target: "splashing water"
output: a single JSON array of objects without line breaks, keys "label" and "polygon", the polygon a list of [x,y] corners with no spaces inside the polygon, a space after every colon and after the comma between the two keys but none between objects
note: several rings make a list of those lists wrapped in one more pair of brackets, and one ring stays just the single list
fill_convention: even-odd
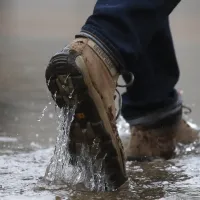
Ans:
[{"label": "splashing water", "polygon": [[51,102],[49,102],[44,108],[41,114],[37,120],[39,122],[42,120],[45,114],[45,113],[48,109],[48,105],[49,105],[51,105]]},{"label": "splashing water", "polygon": [[51,183],[62,182],[64,175],[65,168],[68,169],[68,166],[70,158],[68,151],[69,133],[70,127],[74,117],[75,110],[75,106],[71,109],[67,107],[60,110],[60,112],[58,116],[58,135],[56,143],[53,157],[52,157],[49,165],[47,168],[45,175],[45,179]]},{"label": "splashing water", "polygon": [[45,112],[46,110],[47,112],[47,108],[49,107],[45,106],[42,112],[41,116],[39,116],[38,120],[36,120],[40,122],[44,116]]},{"label": "splashing water", "polygon": [[[49,189],[50,185],[52,187],[50,189],[58,189],[65,188],[74,187],[75,190],[94,191],[105,191],[105,186],[107,187],[106,190],[112,190],[112,184],[110,184],[104,170],[103,163],[104,158],[100,160],[96,159],[98,152],[96,154],[91,156],[91,154],[89,149],[90,147],[86,145],[81,146],[80,154],[76,157],[75,162],[72,167],[72,160],[75,158],[72,158],[69,152],[68,146],[69,142],[69,137],[70,127],[74,117],[76,106],[72,108],[68,107],[60,110],[56,107],[58,114],[58,134],[57,141],[55,147],[54,154],[46,170],[45,176],[43,180],[48,184],[48,188],[44,185],[45,189]],[[127,146],[130,138],[130,128],[128,123],[120,116],[117,122],[117,126],[119,134],[123,142],[124,146]],[[183,148],[178,144],[176,151],[177,155],[182,155],[194,150],[195,143],[188,145],[188,148]],[[92,148],[99,149],[99,145],[98,141],[94,140],[93,143]],[[191,123],[188,124],[197,130],[198,128]]]},{"label": "splashing water", "polygon": [[[77,189],[93,191],[105,191],[105,187],[105,185],[107,190],[112,190],[112,184],[110,183],[109,182],[107,177],[103,168],[103,161],[105,157],[103,159],[97,160],[96,157],[98,153],[95,155],[91,156],[89,152],[89,147],[85,145],[82,145],[81,150],[80,156],[78,157],[76,165],[73,171],[74,176],[73,179],[73,184],[76,188]],[[99,144],[94,141],[92,149],[93,148],[94,148],[98,149]]]},{"label": "splashing water", "polygon": [[[72,158],[69,152],[68,146],[69,142],[69,137],[70,127],[74,117],[76,106],[72,108],[67,108],[61,109],[58,115],[58,135],[55,147],[54,154],[46,170],[45,176],[43,180],[50,186],[56,186],[56,188],[60,187],[62,188],[68,185],[75,187],[77,189],[94,191],[105,191],[105,185],[107,190],[112,190],[112,184],[109,182],[107,177],[103,168],[103,159],[95,159],[98,154],[99,145],[99,141],[95,139],[92,146],[90,147],[86,145],[82,144],[80,152],[80,155],[76,156],[76,160],[72,167],[72,160],[75,158]],[[91,155],[91,149],[97,150],[96,155]]]}]

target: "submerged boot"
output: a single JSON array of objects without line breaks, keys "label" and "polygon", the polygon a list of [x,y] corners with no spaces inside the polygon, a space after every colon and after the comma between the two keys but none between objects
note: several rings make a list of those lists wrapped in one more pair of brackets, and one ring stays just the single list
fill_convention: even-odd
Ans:
[{"label": "submerged boot", "polygon": [[[120,187],[127,179],[126,175],[124,154],[123,147],[116,128],[116,112],[114,100],[114,95],[119,74],[117,70],[117,65],[116,61],[101,45],[86,37],[79,37],[61,51],[52,57],[46,71],[46,82],[54,100],[60,108],[73,107],[76,103],[76,109],[74,119],[71,126],[70,134],[69,151],[73,160],[75,160],[80,154],[82,144],[88,147],[90,156],[95,156],[95,160],[102,160],[102,167],[108,177],[109,182],[116,188]],[[73,164],[77,163],[72,161]],[[86,163],[87,166],[90,163]]]},{"label": "submerged boot", "polygon": [[181,143],[186,144],[194,142],[198,137],[198,132],[190,127],[182,118],[182,102],[180,96],[178,95],[177,101],[172,105],[161,110],[156,111],[140,118],[133,119],[129,121],[131,128],[131,136],[128,147],[126,150],[126,159],[130,161],[150,161],[156,158],[171,159],[175,154],[176,143]]}]

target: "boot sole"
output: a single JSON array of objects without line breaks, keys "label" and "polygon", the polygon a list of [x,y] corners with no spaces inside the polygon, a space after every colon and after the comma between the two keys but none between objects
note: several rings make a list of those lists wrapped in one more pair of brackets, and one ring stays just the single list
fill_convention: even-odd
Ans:
[{"label": "boot sole", "polygon": [[77,106],[74,119],[72,123],[69,136],[70,138],[69,145],[69,149],[72,159],[72,164],[76,164],[76,159],[80,154],[81,146],[84,144],[88,146],[90,151],[90,155],[93,156],[97,159],[102,159],[105,170],[109,180],[115,188],[119,187],[127,180],[125,172],[124,159],[122,151],[123,147],[118,147],[121,143],[118,135],[114,133],[103,103],[101,96],[95,88],[90,77],[88,70],[83,58],[74,51],[69,51],[71,52],[58,54],[52,58],[46,72],[47,85],[55,100],[59,107],[63,107],[68,106],[73,107],[77,102]]}]

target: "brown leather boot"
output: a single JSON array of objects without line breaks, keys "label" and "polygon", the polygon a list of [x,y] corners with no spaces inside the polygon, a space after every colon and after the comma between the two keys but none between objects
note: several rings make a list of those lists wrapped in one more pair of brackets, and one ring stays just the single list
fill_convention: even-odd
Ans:
[{"label": "brown leather boot", "polygon": [[190,127],[182,118],[182,112],[185,107],[190,113],[191,111],[190,109],[182,105],[182,100],[181,95],[177,92],[175,92],[174,97],[174,103],[159,109],[149,112],[149,111],[145,114],[141,114],[141,116],[137,116],[127,120],[130,125],[131,129],[131,136],[128,147],[126,150],[126,156],[127,160],[136,160],[140,161],[151,160],[155,158],[161,158],[168,159],[172,158],[175,154],[175,148],[178,143],[188,144],[194,142],[198,137],[198,131]]},{"label": "brown leather boot", "polygon": [[[179,143],[188,144],[194,142],[198,137],[198,131],[190,127],[184,120],[180,118],[182,113],[177,110],[181,110],[176,108],[177,112],[171,112],[167,117],[167,115],[161,120],[159,125],[159,121],[155,121],[155,125],[151,124],[150,126],[140,125],[136,125],[131,127],[131,136],[128,147],[126,150],[126,154],[127,160],[136,160],[140,161],[151,160],[155,158],[161,158],[168,159],[172,158],[175,154],[174,149],[175,151],[176,144]],[[171,113],[174,114],[170,117]]]},{"label": "brown leather boot", "polygon": [[175,138],[175,133],[177,129],[176,125],[169,127],[151,128],[153,129],[144,128],[140,126],[131,127],[131,136],[129,144],[127,149],[126,150],[126,154],[127,160],[138,160],[136,161],[150,160],[159,157],[166,159],[167,159],[171,158],[174,154],[175,146],[176,143]]},{"label": "brown leather boot", "polygon": [[58,53],[51,59],[46,71],[46,77],[47,85],[54,99],[60,108],[72,107],[76,104],[76,109],[74,121],[72,123],[70,133],[69,151],[74,161],[80,154],[81,145],[85,145],[88,147],[90,156],[95,156],[94,163],[102,159],[104,169],[109,180],[115,188],[119,187],[127,180],[123,147],[116,128],[116,112],[114,98],[115,91],[119,74],[116,68],[117,64],[115,60],[99,44],[88,38],[81,37],[76,39],[59,53]]},{"label": "brown leather boot", "polygon": [[185,120],[181,120],[177,128],[176,135],[176,143],[188,144],[192,143],[199,138],[199,131],[192,128]]}]

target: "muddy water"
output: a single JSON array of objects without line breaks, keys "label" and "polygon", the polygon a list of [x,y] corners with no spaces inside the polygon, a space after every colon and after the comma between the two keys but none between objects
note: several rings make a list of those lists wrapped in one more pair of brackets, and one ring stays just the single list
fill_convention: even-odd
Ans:
[{"label": "muddy water", "polygon": [[[110,199],[114,200],[131,199],[200,199],[200,174],[199,170],[200,160],[200,146],[196,144],[190,146],[177,148],[178,155],[175,159],[168,161],[157,161],[149,163],[127,163],[127,168],[129,176],[128,186],[120,191],[108,193],[100,193],[81,191],[69,185],[47,186],[41,185],[41,177],[43,177],[54,151],[54,147],[58,133],[54,106],[50,101],[46,88],[44,78],[44,71],[49,58],[77,33],[88,15],[92,11],[92,7],[95,1],[91,0],[80,1],[78,0],[60,0],[56,2],[52,0],[34,1],[21,0],[9,1],[2,0],[0,7],[1,16],[0,33],[0,89],[1,93],[0,98],[0,198],[1,200],[52,199]],[[192,0],[188,1],[183,1],[174,12],[171,18],[171,25],[176,48],[177,56],[182,74],[177,88],[183,90],[184,100],[188,104],[194,109],[190,117],[198,124],[200,124],[199,112],[200,114],[199,76],[200,70],[199,66],[200,60],[200,25],[199,21],[200,17],[199,8],[200,4],[200,0]],[[124,123],[119,125],[120,132],[126,144],[129,133],[127,124]]]}]

